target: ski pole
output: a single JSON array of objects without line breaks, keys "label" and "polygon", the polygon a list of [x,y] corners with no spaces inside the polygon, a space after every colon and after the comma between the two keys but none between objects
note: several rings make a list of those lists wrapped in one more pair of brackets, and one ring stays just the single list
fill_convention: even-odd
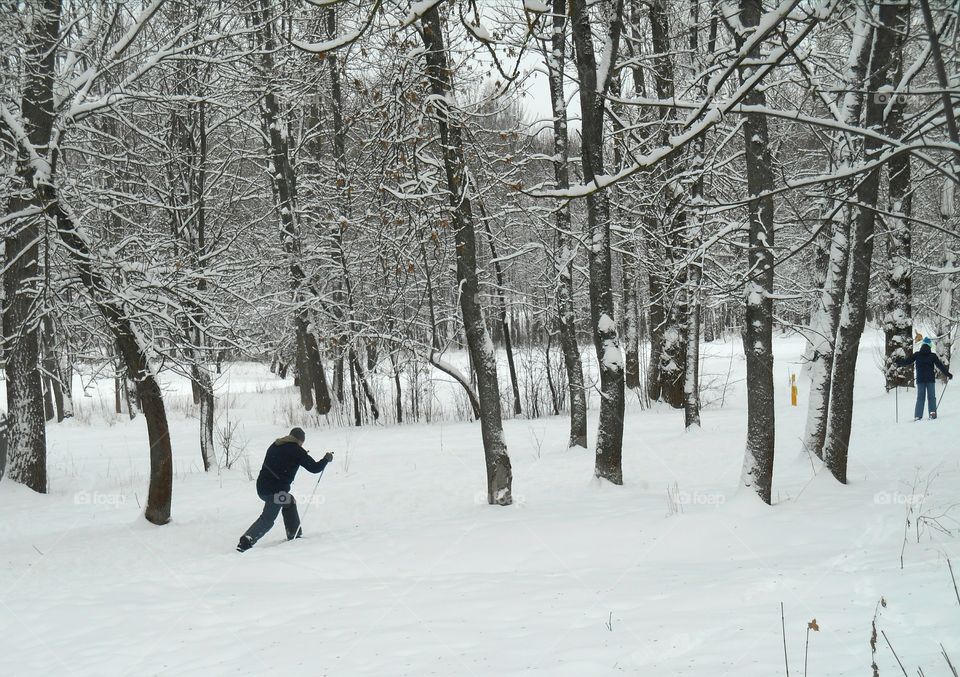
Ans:
[{"label": "ski pole", "polygon": [[306,506],[304,512],[303,516],[301,519],[301,525],[311,505],[325,470],[325,468],[320,471],[314,489]]},{"label": "ski pole", "polygon": [[320,481],[322,478],[325,468],[320,471],[316,484],[304,509],[304,512],[299,521],[300,523],[297,528],[297,532],[294,538],[300,537],[302,534],[302,523],[312,503],[319,485]]},{"label": "ski pole", "polygon": [[946,391],[949,384],[949,380],[947,380],[944,386],[944,388],[937,402],[937,411],[939,411],[939,407],[940,403],[941,403]]}]

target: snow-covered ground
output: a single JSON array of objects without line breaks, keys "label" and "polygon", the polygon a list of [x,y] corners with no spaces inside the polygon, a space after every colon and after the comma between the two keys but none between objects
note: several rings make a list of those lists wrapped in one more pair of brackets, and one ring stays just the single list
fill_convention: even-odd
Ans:
[{"label": "snow-covered ground", "polygon": [[[745,435],[744,365],[739,343],[710,343],[703,371],[731,385],[703,414],[703,430],[685,434],[680,412],[662,408],[640,411],[634,398],[625,422],[623,488],[592,479],[592,453],[566,449],[567,419],[511,419],[505,426],[514,472],[515,506],[488,507],[478,424],[443,421],[425,425],[308,428],[306,445],[316,456],[329,449],[336,454],[308,508],[315,477],[302,472],[293,489],[300,496],[306,539],[285,545],[280,524],[254,549],[242,555],[233,550],[239,537],[261,506],[242,461],[229,470],[204,474],[184,383],[169,380],[176,471],[172,523],[161,528],[147,524],[140,515],[147,482],[146,425],[111,416],[110,382],[97,384],[75,421],[49,427],[50,494],[42,497],[8,481],[0,482],[0,675],[286,674],[291,675],[757,675],[785,675],[782,602],[790,673],[802,676],[808,638],[808,675],[871,675],[871,625],[876,615],[876,661],[881,675],[901,674],[887,639],[910,674],[949,675],[940,645],[960,663],[960,609],[946,559],[960,577],[960,394],[947,391],[939,421],[911,422],[913,391],[900,393],[900,421],[894,421],[895,393],[884,394],[876,357],[880,337],[869,333],[861,349],[848,487],[839,485],[800,449],[807,388],[800,377],[800,408],[789,405],[788,372],[798,370],[803,344],[798,338],[777,338],[777,457],[772,508],[737,490]],[[296,395],[290,385],[255,365],[235,365],[220,385],[255,475],[267,444],[285,432]],[[806,632],[815,617],[820,632]]]}]

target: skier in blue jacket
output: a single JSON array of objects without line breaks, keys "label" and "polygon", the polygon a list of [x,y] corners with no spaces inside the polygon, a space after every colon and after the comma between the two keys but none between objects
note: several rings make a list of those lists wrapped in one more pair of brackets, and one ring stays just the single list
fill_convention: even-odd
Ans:
[{"label": "skier in blue jacket", "polygon": [[919,351],[914,353],[908,358],[896,361],[899,366],[906,366],[912,363],[915,364],[916,374],[917,397],[915,409],[915,420],[921,420],[924,406],[924,400],[927,400],[929,415],[929,419],[937,419],[936,409],[937,405],[935,385],[935,367],[941,371],[948,379],[952,379],[952,375],[947,369],[936,354],[932,352],[932,340],[928,337],[924,337]]},{"label": "skier in blue jacket", "polygon": [[257,494],[264,503],[264,507],[260,516],[241,537],[237,547],[237,552],[243,552],[249,549],[272,528],[281,511],[288,540],[301,537],[301,533],[299,516],[294,498],[290,491],[291,485],[300,466],[314,474],[323,471],[327,464],[333,460],[333,454],[329,452],[319,461],[314,460],[302,446],[305,440],[305,433],[301,428],[296,427],[291,430],[289,435],[277,439],[268,449],[256,484]]}]

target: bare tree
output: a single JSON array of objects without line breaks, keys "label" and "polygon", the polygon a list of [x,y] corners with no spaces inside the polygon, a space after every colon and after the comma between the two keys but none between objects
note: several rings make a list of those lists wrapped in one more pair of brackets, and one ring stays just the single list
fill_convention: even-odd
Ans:
[{"label": "bare tree", "polygon": [[[624,361],[618,337],[611,273],[612,267],[610,228],[611,224],[609,195],[603,189],[587,195],[587,229],[590,281],[591,326],[600,373],[600,417],[596,445],[595,476],[622,485],[622,452],[624,397]],[[593,5],[599,14],[604,38],[603,61],[598,62],[594,48],[590,10],[585,0],[570,0],[571,29],[576,52],[576,67],[579,78],[579,95],[582,117],[582,162],[584,183],[596,182],[604,173],[604,129],[605,97],[612,82],[623,24],[623,0],[602,0]]]},{"label": "bare tree", "polygon": [[[557,321],[567,378],[570,402],[570,433],[568,447],[587,447],[586,399],[580,353],[576,332],[574,297],[573,264],[576,255],[569,201],[558,199],[554,206],[556,237],[556,291]],[[565,0],[553,0],[549,39],[544,48],[549,81],[553,122],[553,165],[555,185],[559,189],[569,189],[569,146],[564,75],[567,49],[566,40],[567,9]]]},{"label": "bare tree", "polygon": [[303,249],[297,200],[297,179],[291,159],[288,130],[282,114],[282,105],[277,89],[278,73],[274,57],[279,48],[272,5],[269,0],[260,0],[257,21],[257,30],[260,43],[261,75],[265,82],[262,101],[263,129],[269,152],[270,176],[276,199],[276,207],[281,226],[281,239],[286,256],[294,307],[293,318],[301,402],[307,411],[315,407],[320,415],[329,412],[331,403],[327,381],[316,336],[310,329],[309,300],[311,293],[303,266]]},{"label": "bare tree", "polygon": [[434,5],[420,17],[420,31],[425,49],[426,70],[436,122],[439,129],[450,210],[454,226],[460,306],[469,350],[477,380],[478,395],[481,412],[480,421],[486,462],[488,503],[499,505],[512,504],[512,470],[503,433],[500,395],[494,350],[485,322],[483,309],[479,299],[479,282],[477,274],[477,250],[475,220],[472,207],[470,178],[464,158],[462,133],[453,109],[452,97],[452,76],[444,43],[443,26],[438,9]]}]

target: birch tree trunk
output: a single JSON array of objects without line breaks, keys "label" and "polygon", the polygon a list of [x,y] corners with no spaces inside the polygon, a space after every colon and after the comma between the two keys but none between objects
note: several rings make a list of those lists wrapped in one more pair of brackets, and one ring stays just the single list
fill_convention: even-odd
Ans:
[{"label": "birch tree trunk", "polygon": [[[856,195],[859,206],[855,207],[850,242],[851,257],[846,278],[844,298],[835,351],[835,361],[824,455],[826,465],[837,480],[846,484],[849,444],[853,413],[853,393],[859,344],[865,323],[867,300],[869,289],[878,193],[881,169],[876,167],[860,180]],[[883,117],[886,104],[877,94],[881,87],[891,84],[891,69],[897,33],[905,31],[909,17],[909,5],[881,4],[870,57],[870,68],[865,95],[865,124],[868,129],[881,133],[886,132]],[[881,143],[872,137],[865,137],[864,144],[866,162],[874,160],[883,152]]]},{"label": "birch tree trunk", "polygon": [[[822,459],[827,430],[836,338],[849,261],[849,240],[853,209],[842,204],[852,194],[854,183],[848,179],[839,183],[831,196],[824,200],[821,208],[824,230],[829,233],[828,257],[823,285],[813,309],[808,335],[812,344],[809,364],[810,390],[803,444],[805,450],[811,451]],[[845,78],[847,92],[840,110],[840,122],[855,126],[861,119],[863,107],[863,88],[872,41],[872,22],[868,12],[861,8],[857,13]],[[840,135],[839,168],[851,168],[861,153],[862,139],[846,135]]]},{"label": "birch tree trunk", "polygon": [[421,33],[426,51],[426,70],[439,130],[451,213],[453,218],[460,306],[469,350],[477,383],[481,429],[486,463],[488,503],[499,505],[512,504],[512,469],[503,432],[500,396],[495,353],[486,325],[480,300],[476,258],[477,254],[476,231],[470,191],[470,179],[463,153],[462,130],[452,114],[452,75],[444,42],[443,27],[438,9],[435,5],[423,14],[421,20]]},{"label": "birch tree trunk", "polygon": [[[623,415],[625,403],[624,382],[624,360],[618,337],[611,274],[610,204],[607,190],[590,192],[586,198],[589,253],[591,320],[595,347],[600,373],[600,416],[596,445],[595,475],[614,484],[622,484],[622,460]],[[579,78],[579,94],[582,116],[582,163],[584,183],[593,182],[604,173],[604,96],[608,89],[613,68],[617,55],[622,24],[623,1],[606,0],[596,3],[602,17],[607,43],[604,49],[604,70],[598,73],[598,65],[594,49],[589,11],[586,0],[570,0],[571,27],[576,53],[576,66]]]}]

